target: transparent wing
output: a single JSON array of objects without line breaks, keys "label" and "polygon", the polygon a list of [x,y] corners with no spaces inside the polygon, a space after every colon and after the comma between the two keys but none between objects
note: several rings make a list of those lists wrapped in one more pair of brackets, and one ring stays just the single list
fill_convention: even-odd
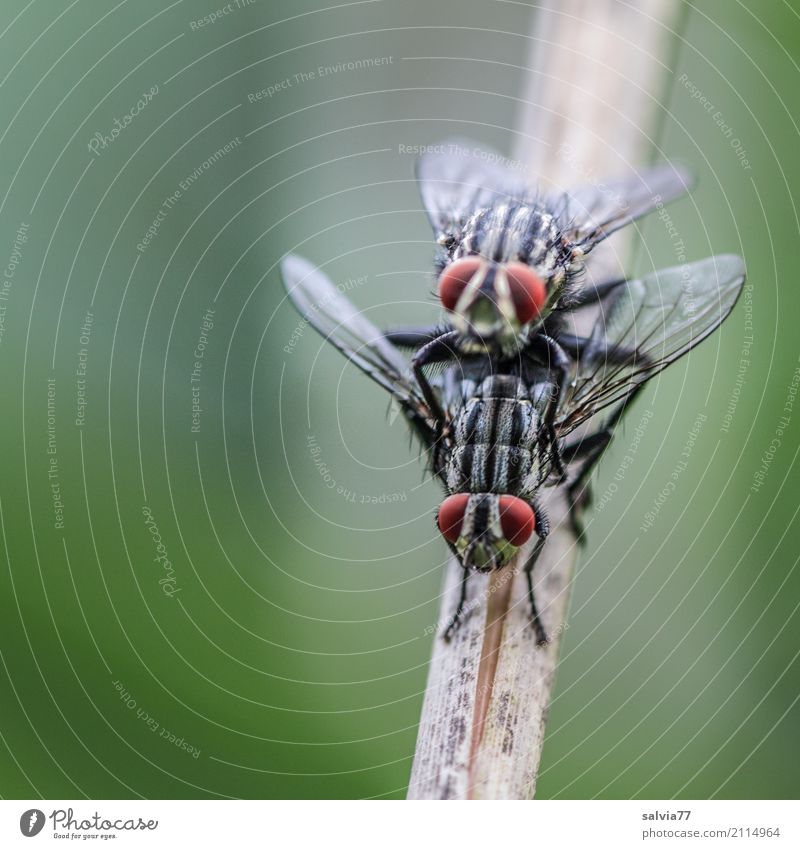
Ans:
[{"label": "transparent wing", "polygon": [[596,323],[588,344],[582,353],[558,418],[557,426],[560,436],[565,435],[600,411],[627,399],[632,390],[644,383],[684,355],[714,331],[731,312],[741,291],[745,276],[744,260],[734,255],[720,255],[689,264],[658,271],[627,283],[615,291]]},{"label": "transparent wing", "polygon": [[589,185],[549,199],[550,206],[555,209],[566,237],[575,245],[587,252],[614,232],[655,209],[681,196],[691,188],[694,179],[686,168],[665,163],[642,171],[637,175]]},{"label": "transparent wing", "polygon": [[288,255],[280,265],[284,286],[290,299],[307,322],[354,364],[393,396],[425,438],[432,438],[433,418],[416,384],[409,375],[408,362],[396,347],[386,339],[379,329],[363,316],[322,271],[306,260],[295,255]]},{"label": "transparent wing", "polygon": [[488,206],[497,200],[511,196],[520,197],[530,193],[530,189],[515,170],[500,163],[509,161],[500,154],[466,139],[452,138],[434,146],[435,152],[423,154],[417,161],[416,173],[423,202],[436,238],[449,237],[459,240],[465,224],[478,208]]},{"label": "transparent wing", "polygon": [[[511,198],[535,203],[539,197],[533,183],[506,157],[467,139],[451,138],[435,146],[435,152],[422,155],[417,162],[417,173],[422,199],[437,239],[450,238],[460,241],[466,223],[477,209],[488,206],[499,200]],[[593,183],[569,192],[550,195],[544,204],[555,213],[568,240],[586,253],[614,232],[659,207],[681,196],[691,188],[694,179],[688,169],[669,163],[663,163],[632,176]]]}]

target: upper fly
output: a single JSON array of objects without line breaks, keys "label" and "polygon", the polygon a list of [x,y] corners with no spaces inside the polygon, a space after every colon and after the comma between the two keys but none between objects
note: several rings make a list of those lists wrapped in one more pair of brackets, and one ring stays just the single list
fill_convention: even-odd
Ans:
[{"label": "upper fly", "polygon": [[[416,165],[421,195],[439,246],[436,261],[438,295],[450,328],[456,331],[454,351],[463,354],[486,353],[508,359],[527,347],[535,334],[557,329],[557,322],[547,321],[555,312],[585,303],[592,293],[581,287],[586,255],[613,232],[685,192],[690,179],[685,171],[668,163],[644,170],[640,174],[570,191],[544,194],[523,180],[515,170],[495,164],[504,158],[495,153],[482,151],[468,141],[456,140],[435,146],[438,152],[422,156]],[[598,282],[596,298],[600,298],[623,280]]]}]

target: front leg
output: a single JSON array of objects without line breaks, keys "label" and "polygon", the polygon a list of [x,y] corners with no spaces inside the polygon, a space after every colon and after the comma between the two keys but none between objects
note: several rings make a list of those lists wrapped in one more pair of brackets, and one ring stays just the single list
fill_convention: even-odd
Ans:
[{"label": "front leg", "polygon": [[439,400],[423,371],[423,367],[430,364],[454,359],[459,355],[455,346],[458,336],[458,331],[450,331],[442,334],[425,344],[417,350],[412,359],[412,366],[415,377],[425,400],[433,416],[439,421],[445,421],[445,416]]},{"label": "front leg", "polygon": [[454,633],[462,624],[466,599],[467,591],[468,571],[464,568],[461,582],[460,597],[455,611],[448,626],[442,635],[445,642],[450,642]]},{"label": "front leg", "polygon": [[536,531],[538,538],[528,557],[524,568],[528,589],[528,597],[531,607],[531,623],[536,634],[537,645],[542,646],[547,645],[549,641],[538,611],[535,600],[532,573],[550,530],[549,518],[537,501],[532,501],[536,523]]},{"label": "front leg", "polygon": [[439,337],[443,334],[451,331],[452,327],[433,326],[435,327],[403,327],[385,331],[384,337],[393,344],[399,347],[416,349],[430,342]]}]

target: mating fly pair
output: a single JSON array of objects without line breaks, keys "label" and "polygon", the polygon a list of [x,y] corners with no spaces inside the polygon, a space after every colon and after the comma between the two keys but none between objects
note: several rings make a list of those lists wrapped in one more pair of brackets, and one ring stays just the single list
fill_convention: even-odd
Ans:
[{"label": "mating fly pair", "polygon": [[[395,398],[427,451],[431,470],[447,493],[437,513],[438,528],[464,568],[461,597],[445,637],[449,637],[461,619],[469,573],[502,568],[536,534],[525,564],[533,623],[539,643],[547,642],[533,594],[532,570],[550,529],[537,495],[543,486],[565,482],[573,516],[576,496],[610,438],[614,427],[638,388],[713,332],[732,310],[745,279],[742,259],[726,255],[656,272],[635,280],[615,279],[590,287],[582,284],[583,256],[614,231],[686,190],[684,175],[664,165],[633,179],[554,197],[539,196],[505,170],[469,155],[465,146],[453,144],[453,154],[422,157],[418,171],[423,199],[440,247],[437,262],[439,296],[447,316],[441,327],[381,331],[359,313],[322,271],[295,255],[285,258],[281,271],[288,294],[302,315],[333,345]],[[567,333],[567,314],[600,303],[600,316],[587,338]],[[429,376],[425,366],[441,363]]]}]

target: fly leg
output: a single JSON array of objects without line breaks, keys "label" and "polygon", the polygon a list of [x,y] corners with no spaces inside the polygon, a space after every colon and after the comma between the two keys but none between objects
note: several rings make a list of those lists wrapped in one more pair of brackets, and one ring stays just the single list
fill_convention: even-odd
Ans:
[{"label": "fly leg", "polygon": [[596,340],[588,337],[582,337],[567,333],[558,333],[557,338],[558,342],[577,363],[586,356],[588,362],[601,362],[605,364],[626,364],[640,358],[640,365],[646,365],[647,361],[644,355],[638,352],[635,348],[623,346],[604,346]]},{"label": "fly leg", "polygon": [[611,440],[612,431],[607,425],[606,428],[571,445],[564,446],[562,456],[566,463],[579,459],[584,459],[574,479],[569,483],[566,493],[570,523],[574,534],[581,544],[585,543],[584,527],[578,515],[580,508],[587,506],[590,502],[590,493],[586,487],[586,481],[600,456]]},{"label": "fly leg", "polygon": [[537,355],[553,374],[555,381],[555,391],[544,416],[543,425],[550,450],[553,464],[559,481],[563,481],[567,477],[561,458],[555,428],[555,420],[562,402],[567,380],[572,364],[572,360],[559,342],[546,334],[540,332],[532,339],[528,352]]},{"label": "fly leg", "polygon": [[584,306],[598,303],[610,293],[622,285],[628,282],[628,278],[623,277],[602,281],[593,285],[588,286],[576,292],[574,296],[570,298],[570,302],[561,309],[565,310],[570,310]]},{"label": "fly leg", "polygon": [[418,327],[400,328],[389,330],[384,333],[384,338],[395,345],[402,348],[411,348],[416,349],[432,341],[450,329],[451,328],[434,327],[426,327],[422,328]]},{"label": "fly leg", "polygon": [[536,531],[538,538],[526,561],[524,569],[528,588],[528,597],[531,607],[531,622],[537,638],[537,645],[543,646],[549,642],[537,608],[535,600],[532,573],[550,530],[549,518],[538,503],[534,501],[532,505],[536,519]]},{"label": "fly leg", "polygon": [[582,337],[567,333],[558,332],[557,338],[559,343],[575,361],[579,361],[589,346],[592,340],[588,337]]},{"label": "fly leg", "polygon": [[586,482],[600,456],[611,440],[616,426],[628,406],[634,399],[644,384],[638,384],[630,390],[627,396],[619,404],[604,425],[603,429],[563,448],[563,457],[566,463],[579,459],[583,461],[575,477],[567,486],[567,499],[571,526],[579,541],[584,542],[584,528],[578,516],[579,509],[588,505],[590,496],[586,489]]},{"label": "fly leg", "polygon": [[412,366],[415,377],[425,400],[433,416],[440,422],[445,421],[445,415],[438,398],[432,388],[423,371],[423,367],[432,363],[443,362],[454,358],[458,355],[454,344],[458,336],[458,331],[449,331],[442,334],[428,342],[416,351],[412,359]]},{"label": "fly leg", "polygon": [[465,569],[462,576],[460,594],[459,600],[454,614],[448,626],[443,634],[443,638],[446,642],[450,642],[455,631],[460,627],[463,617],[466,598],[467,584],[469,572]]}]

